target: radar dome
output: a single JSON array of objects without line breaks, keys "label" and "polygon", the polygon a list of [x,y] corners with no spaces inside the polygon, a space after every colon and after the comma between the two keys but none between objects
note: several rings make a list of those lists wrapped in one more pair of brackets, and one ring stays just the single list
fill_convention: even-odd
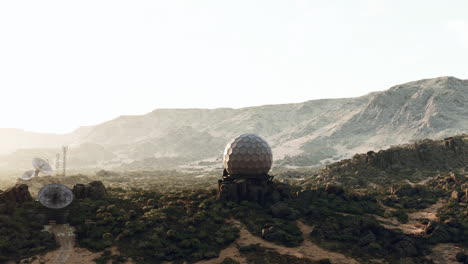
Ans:
[{"label": "radar dome", "polygon": [[227,145],[224,151],[223,158],[224,167],[230,175],[256,175],[267,174],[271,167],[273,161],[271,148],[264,139],[254,134],[249,133],[243,134],[235,138],[229,143]]}]

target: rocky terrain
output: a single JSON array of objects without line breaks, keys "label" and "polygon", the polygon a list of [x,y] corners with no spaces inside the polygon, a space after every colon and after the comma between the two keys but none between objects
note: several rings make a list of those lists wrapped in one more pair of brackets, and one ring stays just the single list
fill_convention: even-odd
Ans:
[{"label": "rocky terrain", "polygon": [[[424,183],[432,178],[441,174],[451,172],[454,176],[466,170],[468,163],[468,135],[460,135],[439,140],[431,140],[427,139],[394,147],[376,152],[370,151],[366,153],[354,155],[352,158],[343,160],[326,166],[321,172],[305,181],[305,185],[325,185],[331,182],[339,183],[348,188],[359,189],[373,189],[381,187],[385,188],[393,184],[405,182],[411,185],[420,182]],[[457,188],[453,185],[445,188]]]},{"label": "rocky terrain", "polygon": [[[269,105],[236,109],[223,108],[217,109],[158,109],[142,116],[122,116],[96,126],[81,128],[72,133],[64,135],[38,135],[16,130],[0,130],[1,140],[11,153],[0,158],[0,167],[23,168],[29,169],[31,155],[39,155],[53,160],[61,144],[70,144],[72,148],[69,165],[76,168],[85,167],[119,168],[130,169],[157,169],[172,168],[188,164],[199,164],[218,166],[225,145],[229,139],[246,132],[257,133],[266,139],[272,147],[277,166],[309,166],[328,163],[350,157],[357,153],[371,150],[376,151],[414,140],[426,138],[438,139],[467,132],[468,128],[468,80],[462,80],[452,77],[441,77],[397,85],[387,90],[353,98],[313,100],[295,104]],[[39,147],[43,149],[23,149]]]},{"label": "rocky terrain", "polygon": [[307,170],[284,173],[300,178],[280,176],[269,187],[273,190],[258,203],[253,199],[234,202],[219,196],[216,187],[218,177],[197,177],[179,174],[175,171],[133,172],[100,171],[94,176],[39,177],[28,182],[32,189],[42,184],[61,182],[73,189],[75,199],[68,209],[68,225],[43,228],[44,210],[31,194],[28,185],[20,183],[0,193],[0,254],[2,261],[19,261],[23,263],[39,263],[53,260],[63,263],[70,259],[88,263],[196,263],[200,264],[271,263],[315,264],[332,263],[410,263],[445,264],[468,263],[468,179],[466,153],[467,135],[460,135],[440,140],[423,140],[377,152],[369,152],[329,165],[314,175],[307,176]]}]

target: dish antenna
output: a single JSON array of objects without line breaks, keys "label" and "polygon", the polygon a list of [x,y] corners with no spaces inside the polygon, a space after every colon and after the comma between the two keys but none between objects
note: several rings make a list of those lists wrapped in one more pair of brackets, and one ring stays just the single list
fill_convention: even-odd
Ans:
[{"label": "dish antenna", "polygon": [[74,197],[72,191],[64,185],[60,184],[47,184],[39,191],[38,198],[41,204],[46,207],[50,209],[61,209],[66,207],[72,202]]},{"label": "dish antenna", "polygon": [[38,158],[34,158],[32,162],[33,167],[36,169],[36,172],[39,171],[45,174],[52,174],[53,172],[53,170],[50,164],[46,161],[42,159]]},{"label": "dish antenna", "polygon": [[53,170],[50,164],[46,161],[40,158],[35,158],[32,160],[32,164],[35,170],[30,170],[25,172],[20,178],[23,180],[30,180],[34,177],[38,177],[39,172],[46,174],[52,174]]},{"label": "dish antenna", "polygon": [[26,171],[21,177],[22,180],[29,180],[34,177],[35,171],[33,170],[29,170],[31,171]]}]

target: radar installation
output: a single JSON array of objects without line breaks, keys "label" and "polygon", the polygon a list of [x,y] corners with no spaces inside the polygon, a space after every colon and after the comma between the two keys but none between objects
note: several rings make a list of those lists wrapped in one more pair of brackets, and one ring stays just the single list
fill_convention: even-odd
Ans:
[{"label": "radar installation", "polygon": [[274,192],[273,177],[268,175],[272,165],[273,159],[271,148],[265,140],[255,134],[247,133],[234,138],[226,147],[224,151],[223,158],[224,171],[222,179],[218,181],[218,194],[217,199],[237,202],[245,200],[264,203],[268,197]]},{"label": "radar installation", "polygon": [[[40,190],[38,196],[38,200],[44,207],[44,211],[46,223],[65,223],[68,213],[67,206],[73,201],[74,197],[72,190],[62,184],[45,184]],[[27,171],[19,178],[26,181],[39,176],[39,172],[51,176],[54,172],[50,164],[46,160],[39,158],[34,158],[32,161],[32,166],[36,169]],[[64,155],[63,157],[64,173],[65,176],[66,156],[66,152],[68,151],[68,147],[63,147]],[[58,168],[60,155],[56,154],[56,168]]]}]

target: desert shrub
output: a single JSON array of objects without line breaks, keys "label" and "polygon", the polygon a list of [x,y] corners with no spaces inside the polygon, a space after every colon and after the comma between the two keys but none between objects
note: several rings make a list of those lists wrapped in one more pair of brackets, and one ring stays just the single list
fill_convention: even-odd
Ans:
[{"label": "desert shrub", "polygon": [[392,216],[396,218],[400,223],[407,223],[408,221],[408,216],[405,211],[401,210],[396,210],[392,212]]},{"label": "desert shrub", "polygon": [[301,232],[293,220],[285,219],[273,216],[269,206],[265,206],[263,207],[257,204],[248,202],[242,202],[236,206],[236,204],[232,205],[231,212],[234,217],[243,223],[250,232],[265,239],[274,243],[290,247],[298,246],[302,243],[303,239]]},{"label": "desert shrub", "polygon": [[224,259],[220,264],[238,264],[240,263],[236,261],[231,258],[228,257]]},{"label": "desert shrub", "polygon": [[381,199],[384,204],[391,207],[405,209],[423,209],[428,207],[437,202],[437,200],[445,195],[443,191],[433,189],[426,186],[419,186],[402,185],[394,187],[396,195],[388,195],[382,198]]},{"label": "desert shrub", "polygon": [[292,206],[296,208],[304,217],[309,224],[314,224],[315,222],[319,222],[328,217],[341,213],[361,215],[367,213],[372,214],[383,215],[384,211],[377,203],[375,199],[370,195],[360,195],[347,192],[339,193],[341,194],[327,193],[323,188],[319,189],[302,191],[297,199],[293,201]]},{"label": "desert shrub", "polygon": [[255,244],[239,248],[241,253],[246,259],[249,263],[260,264],[268,263],[275,264],[316,264],[319,262],[314,261],[304,258],[298,258],[293,256],[287,255],[282,255],[278,253],[278,252],[274,250],[261,247]]},{"label": "desert shrub", "polygon": [[335,215],[337,216],[328,217],[317,225],[311,234],[311,239],[328,249],[342,252],[346,254],[358,257],[383,257],[386,259],[397,259],[405,257],[417,257],[426,253],[427,249],[417,238],[392,230],[387,229],[382,226],[372,217],[360,216],[347,216]]}]

